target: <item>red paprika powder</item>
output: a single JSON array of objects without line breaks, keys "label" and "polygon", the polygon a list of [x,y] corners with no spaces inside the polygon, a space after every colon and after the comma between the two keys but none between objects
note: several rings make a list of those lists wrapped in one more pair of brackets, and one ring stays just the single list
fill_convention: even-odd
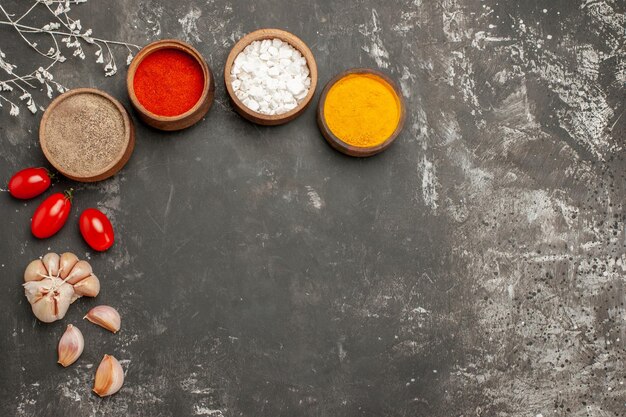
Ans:
[{"label": "red paprika powder", "polygon": [[199,63],[191,56],[185,52],[174,49],[161,49],[150,54],[141,61],[135,73],[133,86],[135,94],[138,100],[148,111],[161,116],[176,116],[184,113],[193,107],[201,97],[205,83],[203,71]]}]

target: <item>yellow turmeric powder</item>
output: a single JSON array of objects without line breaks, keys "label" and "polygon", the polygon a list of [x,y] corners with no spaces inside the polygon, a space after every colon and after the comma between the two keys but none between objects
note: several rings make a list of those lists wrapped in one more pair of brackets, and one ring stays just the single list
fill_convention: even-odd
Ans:
[{"label": "yellow turmeric powder", "polygon": [[398,125],[401,115],[399,99],[394,90],[383,78],[372,74],[362,73],[347,75],[334,84],[327,94],[324,106],[324,118],[329,128],[333,134],[346,143],[353,146],[366,148],[376,146],[382,143],[392,135]]}]

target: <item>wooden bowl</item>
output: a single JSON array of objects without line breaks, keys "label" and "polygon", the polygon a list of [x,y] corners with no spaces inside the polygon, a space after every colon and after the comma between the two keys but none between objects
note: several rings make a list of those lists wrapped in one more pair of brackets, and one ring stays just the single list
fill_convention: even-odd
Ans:
[{"label": "wooden bowl", "polygon": [[[39,134],[41,148],[46,158],[55,169],[65,176],[73,180],[84,182],[93,182],[106,179],[117,173],[128,161],[134,149],[135,141],[134,125],[126,109],[115,99],[103,91],[91,88],[78,88],[69,91],[59,96],[52,101],[44,113],[40,125]],[[54,148],[62,146],[54,141],[51,135],[54,128],[55,118],[61,118],[65,115],[70,117],[80,110],[86,111],[84,107],[70,99],[80,95],[95,95],[105,100],[104,104],[111,104],[110,110],[119,112],[122,121],[124,134],[119,143],[117,153],[111,157],[111,161],[102,168],[88,174],[83,174],[68,166],[68,161],[58,156],[60,152]],[[66,142],[71,142],[77,135],[69,136],[72,134],[64,131],[60,133],[69,133],[61,139]],[[95,114],[104,114],[104,111],[92,112],[91,117]],[[80,122],[90,123],[86,119],[81,117]],[[75,125],[81,125],[78,121]]]},{"label": "wooden bowl", "polygon": [[[319,99],[317,110],[317,121],[319,128],[327,142],[335,149],[345,154],[356,157],[367,157],[375,155],[387,149],[392,144],[403,129],[406,117],[406,111],[404,101],[402,97],[401,92],[396,83],[387,76],[379,71],[367,68],[354,68],[345,71],[337,75],[327,83]],[[360,147],[354,146],[345,142],[332,133],[326,121],[324,113],[324,108],[327,95],[333,85],[346,76],[352,74],[371,74],[381,78],[391,86],[399,100],[400,112],[400,117],[396,128],[388,138],[382,143],[378,145],[370,147]]]},{"label": "wooden bowl", "polygon": [[[241,39],[234,45],[227,58],[224,70],[224,81],[231,101],[235,109],[241,116],[254,123],[261,125],[279,125],[284,124],[298,117],[307,107],[310,103],[314,95],[317,84],[318,75],[316,62],[311,51],[303,41],[292,33],[283,30],[266,28],[257,30],[248,34]],[[236,58],[243,50],[247,46],[255,41],[277,38],[288,43],[300,52],[306,60],[309,70],[309,75],[311,82],[307,96],[293,109],[286,113],[275,115],[267,115],[253,111],[246,106],[235,94],[232,85],[231,69]]]},{"label": "wooden bowl", "polygon": [[[206,115],[214,101],[215,83],[212,71],[206,62],[197,50],[187,43],[177,40],[169,39],[152,42],[140,50],[134,58],[129,67],[127,75],[127,88],[132,106],[137,111],[139,118],[147,124],[157,129],[168,131],[172,131],[184,129],[196,123]],[[195,59],[202,69],[204,77],[204,88],[201,96],[198,101],[191,109],[177,116],[162,116],[151,112],[144,107],[139,101],[134,91],[134,77],[138,67],[143,60],[149,55],[154,52],[163,49],[175,49],[186,53]]]}]

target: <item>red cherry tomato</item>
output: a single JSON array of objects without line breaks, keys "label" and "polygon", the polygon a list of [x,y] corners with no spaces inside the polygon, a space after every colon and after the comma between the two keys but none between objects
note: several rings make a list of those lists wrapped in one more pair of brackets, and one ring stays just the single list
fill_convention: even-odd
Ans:
[{"label": "red cherry tomato", "polygon": [[88,208],[82,212],[79,221],[79,225],[80,231],[84,239],[90,247],[97,251],[105,251],[113,245],[114,241],[114,231],[111,223],[104,213],[94,208]]},{"label": "red cherry tomato", "polygon": [[31,222],[31,230],[34,236],[38,238],[47,238],[58,232],[64,225],[69,215],[71,209],[72,189],[63,193],[54,193],[44,200],[36,209]]},{"label": "red cherry tomato", "polygon": [[50,173],[44,168],[36,168],[27,168],[17,172],[11,178],[8,185],[9,192],[14,197],[20,199],[29,199],[38,196],[50,187],[51,181]]}]

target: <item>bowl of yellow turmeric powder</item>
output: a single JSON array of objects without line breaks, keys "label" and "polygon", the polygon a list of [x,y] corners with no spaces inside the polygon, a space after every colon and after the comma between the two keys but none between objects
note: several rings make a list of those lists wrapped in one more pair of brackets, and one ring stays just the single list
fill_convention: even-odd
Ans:
[{"label": "bowl of yellow turmeric powder", "polygon": [[366,68],[356,68],[342,72],[328,82],[320,97],[317,110],[317,119],[318,125],[325,139],[333,148],[350,156],[365,157],[377,154],[388,148],[402,131],[406,115],[405,106],[400,91],[394,81],[381,72]]}]

